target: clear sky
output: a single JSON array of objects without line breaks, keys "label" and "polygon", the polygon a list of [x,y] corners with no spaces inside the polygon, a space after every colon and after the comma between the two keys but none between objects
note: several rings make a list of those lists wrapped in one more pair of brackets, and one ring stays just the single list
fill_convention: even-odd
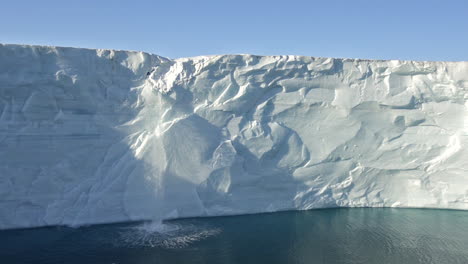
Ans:
[{"label": "clear sky", "polygon": [[445,60],[468,60],[468,0],[324,0],[320,1],[306,0],[259,1],[253,0],[220,0],[198,1],[174,0],[158,1],[52,0],[1,0],[0,15],[0,43],[36,44],[96,48],[140,50],[172,58],[202,55],[234,53],[248,53],[262,55],[285,54],[314,56],[381,59]]}]

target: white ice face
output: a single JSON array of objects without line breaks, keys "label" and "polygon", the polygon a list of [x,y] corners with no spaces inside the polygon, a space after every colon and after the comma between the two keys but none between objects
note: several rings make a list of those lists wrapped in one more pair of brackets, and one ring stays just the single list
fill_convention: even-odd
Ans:
[{"label": "white ice face", "polygon": [[346,206],[371,206],[426,207],[468,209],[468,62],[379,61],[282,56],[226,55],[171,60],[140,52],[11,45],[0,45],[0,228],[32,227],[48,225],[75,225],[121,221],[252,213],[283,210]]}]

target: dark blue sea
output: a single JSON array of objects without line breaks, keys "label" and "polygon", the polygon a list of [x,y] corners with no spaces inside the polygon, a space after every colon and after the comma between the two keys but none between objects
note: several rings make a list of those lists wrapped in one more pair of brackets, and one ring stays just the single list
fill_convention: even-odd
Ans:
[{"label": "dark blue sea", "polygon": [[56,227],[0,231],[0,263],[45,263],[49,264],[82,263],[136,263],[140,264],[159,263],[237,263],[241,264],[252,263],[328,263],[374,263],[378,264],[391,263],[399,264],[438,263],[444,264],[457,263],[468,264],[468,211],[419,209],[352,208],[354,209],[330,209],[223,217],[185,219],[159,223],[154,222],[100,225],[76,228]]}]

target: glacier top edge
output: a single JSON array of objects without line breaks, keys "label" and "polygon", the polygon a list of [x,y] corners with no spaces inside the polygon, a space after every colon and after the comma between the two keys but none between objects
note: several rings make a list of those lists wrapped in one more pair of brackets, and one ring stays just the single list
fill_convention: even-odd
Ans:
[{"label": "glacier top edge", "polygon": [[63,46],[32,44],[0,43],[0,46],[11,47],[16,47],[40,48],[61,49],[65,50],[70,49],[97,51],[129,52],[130,53],[140,53],[158,57],[159,59],[177,61],[191,59],[197,60],[202,59],[227,57],[231,56],[250,57],[260,57],[283,58],[287,57],[297,59],[305,58],[314,59],[333,59],[345,61],[366,62],[387,62],[392,61],[401,63],[410,62],[432,63],[436,62],[453,63],[464,63],[468,62],[464,60],[454,61],[432,60],[417,60],[395,59],[377,59],[357,58],[335,57],[318,56],[296,55],[291,54],[273,55],[261,55],[245,53],[235,53],[203,55],[174,58],[170,58],[149,52],[135,50],[113,49],[89,48],[83,47]]}]

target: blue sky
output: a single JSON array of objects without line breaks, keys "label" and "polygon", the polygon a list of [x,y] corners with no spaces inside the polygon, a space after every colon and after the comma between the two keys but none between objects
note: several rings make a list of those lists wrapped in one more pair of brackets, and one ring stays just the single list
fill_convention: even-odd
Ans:
[{"label": "blue sky", "polygon": [[202,55],[234,53],[247,53],[263,55],[286,54],[314,56],[381,59],[445,60],[468,60],[468,1],[464,0],[386,0],[351,0],[303,1],[295,0],[271,1],[240,0],[222,1],[181,1],[177,0],[151,1],[48,0],[36,1],[2,0],[0,11],[0,43],[37,44],[97,48],[140,50],[172,58]]}]

